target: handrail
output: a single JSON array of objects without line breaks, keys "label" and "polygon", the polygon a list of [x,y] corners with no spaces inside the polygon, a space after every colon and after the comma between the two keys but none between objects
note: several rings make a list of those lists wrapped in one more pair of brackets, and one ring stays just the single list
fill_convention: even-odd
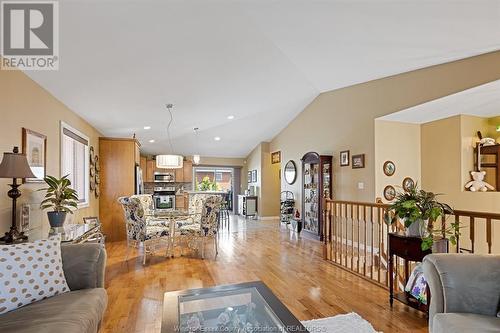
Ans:
[{"label": "handrail", "polygon": [[[384,221],[383,216],[390,204],[326,199],[324,206],[324,219],[323,230],[325,246],[325,259],[364,278],[387,288],[389,283],[388,274],[388,232],[401,231],[404,227],[401,221],[389,227]],[[484,212],[478,212],[462,210],[455,210],[451,221],[460,221],[462,227],[461,231],[462,235],[457,241],[455,251],[473,253],[477,252],[490,253],[500,251],[500,247],[494,249],[493,245],[493,221],[500,221],[500,214]],[[442,217],[442,227],[449,225],[450,215]],[[399,264],[395,262],[396,271],[397,273]],[[402,283],[404,279],[395,279]]]}]

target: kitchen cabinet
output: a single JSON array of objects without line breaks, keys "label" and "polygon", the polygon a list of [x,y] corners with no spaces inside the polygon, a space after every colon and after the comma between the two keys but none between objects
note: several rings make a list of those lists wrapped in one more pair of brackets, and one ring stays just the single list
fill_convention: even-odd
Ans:
[{"label": "kitchen cabinet", "polygon": [[[178,182],[184,182],[184,166],[183,168],[175,169],[175,181]],[[185,165],[185,162],[184,163]]]},{"label": "kitchen cabinet", "polygon": [[147,158],[144,156],[140,156],[140,167],[142,171],[143,177],[143,181],[146,181],[147,163]]},{"label": "kitchen cabinet", "polygon": [[183,172],[183,182],[191,183],[193,180],[193,168],[192,161],[184,161]]},{"label": "kitchen cabinet", "polygon": [[145,182],[154,182],[154,174],[156,167],[156,161],[154,160],[147,160],[146,165],[146,173]]},{"label": "kitchen cabinet", "polygon": [[140,157],[137,153],[139,149],[139,143],[134,139],[106,138],[102,136],[99,140],[100,184],[100,193],[99,200],[100,212],[99,216],[103,232],[106,236],[106,241],[120,241],[126,239],[126,234],[124,216],[122,208],[117,199],[122,196],[130,196],[135,194],[135,178],[136,166],[140,161]]},{"label": "kitchen cabinet", "polygon": [[176,209],[187,209],[187,201],[185,196],[183,195],[176,195]]}]

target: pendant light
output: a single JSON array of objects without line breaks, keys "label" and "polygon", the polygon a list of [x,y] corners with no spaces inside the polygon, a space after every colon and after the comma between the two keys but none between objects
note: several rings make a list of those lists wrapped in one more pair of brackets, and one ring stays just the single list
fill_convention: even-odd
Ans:
[{"label": "pendant light", "polygon": [[[183,156],[174,154],[166,154],[164,155],[156,155],[156,164],[157,168],[172,169],[179,169],[183,167]],[[170,150],[173,153],[173,147],[170,132],[170,127],[173,121],[173,117],[172,112],[173,104],[167,104],[166,106],[170,116],[170,120],[167,126],[167,133],[169,142]]]},{"label": "pendant light", "polygon": [[[199,128],[197,127],[196,127],[193,129],[195,133],[195,142],[196,148],[199,152],[198,137],[198,132]],[[193,161],[195,165],[197,165],[199,164],[201,159],[200,155],[196,154],[194,155],[193,156]]]}]

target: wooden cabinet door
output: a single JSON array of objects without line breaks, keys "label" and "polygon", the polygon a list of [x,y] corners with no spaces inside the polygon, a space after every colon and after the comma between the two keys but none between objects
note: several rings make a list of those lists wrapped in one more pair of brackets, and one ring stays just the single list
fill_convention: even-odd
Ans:
[{"label": "wooden cabinet door", "polygon": [[154,182],[154,173],[156,168],[155,161],[156,160],[147,160],[146,175],[146,182]]},{"label": "wooden cabinet door", "polygon": [[192,162],[190,161],[186,161],[184,162],[183,173],[183,181],[186,182],[192,182],[193,180],[193,169]]},{"label": "wooden cabinet door", "polygon": [[178,168],[180,169],[175,169],[175,182],[184,182],[184,178],[183,174],[184,176],[183,168]]},{"label": "wooden cabinet door", "polygon": [[185,209],[185,197],[182,195],[176,195],[176,205],[175,203],[176,209]]},{"label": "wooden cabinet door", "polygon": [[145,156],[141,156],[140,159],[140,167],[142,170],[144,181],[146,181],[147,163],[147,158]]}]

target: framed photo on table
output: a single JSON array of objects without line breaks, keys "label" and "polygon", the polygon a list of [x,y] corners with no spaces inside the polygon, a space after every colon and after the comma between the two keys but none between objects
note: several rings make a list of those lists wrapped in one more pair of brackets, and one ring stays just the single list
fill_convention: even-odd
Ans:
[{"label": "framed photo on table", "polygon": [[47,142],[47,137],[44,135],[26,128],[22,128],[22,151],[26,156],[31,170],[36,177],[34,178],[27,178],[22,181],[26,182],[43,182],[46,175],[46,164]]}]

